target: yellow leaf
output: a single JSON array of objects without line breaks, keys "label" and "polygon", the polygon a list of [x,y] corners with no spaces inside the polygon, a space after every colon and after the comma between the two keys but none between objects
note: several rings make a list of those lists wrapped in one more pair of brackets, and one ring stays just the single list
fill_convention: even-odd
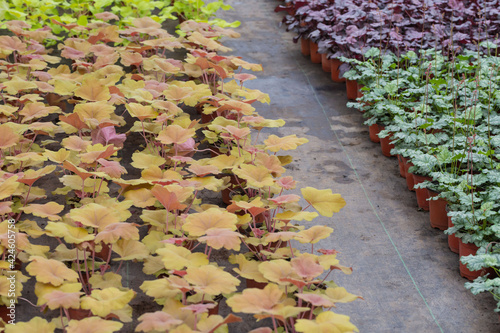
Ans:
[{"label": "yellow leaf", "polygon": [[186,219],[186,223],[182,227],[184,231],[188,232],[190,236],[195,236],[195,237],[204,235],[209,229],[216,228],[226,228],[230,230],[236,230],[237,216],[234,214],[214,208],[210,208],[202,213],[194,213],[189,215]]},{"label": "yellow leaf", "polygon": [[223,293],[230,293],[236,291],[236,287],[240,284],[240,280],[234,277],[220,268],[210,265],[195,267],[188,267],[186,271],[187,273],[184,277],[184,279],[194,286],[196,291],[211,295],[217,295]]},{"label": "yellow leaf", "polygon": [[105,320],[101,318],[97,317],[91,317],[80,320],[70,320],[66,330],[67,333],[110,333],[118,331],[123,327],[122,323],[117,321]]},{"label": "yellow leaf", "polygon": [[109,100],[111,96],[109,90],[109,88],[105,86],[96,80],[85,80],[81,87],[77,88],[74,92],[75,96],[76,96],[89,101],[105,101]]},{"label": "yellow leaf", "polygon": [[149,105],[145,105],[147,106],[137,103],[130,103],[126,105],[126,109],[127,109],[131,116],[135,117],[142,121],[146,119],[154,118],[159,114]]},{"label": "yellow leaf", "polygon": [[239,66],[243,67],[245,69],[255,71],[261,71],[263,70],[262,65],[258,64],[249,63],[239,58],[235,57],[231,59],[231,62],[236,65]]},{"label": "yellow leaf", "polygon": [[243,254],[239,254],[235,255],[231,255],[229,258],[229,262],[233,264],[238,264],[239,268],[232,269],[239,275],[245,278],[254,280],[258,282],[265,283],[269,282],[258,269],[260,262],[252,260],[247,260]]},{"label": "yellow leaf", "polygon": [[66,281],[72,282],[76,282],[78,278],[78,274],[74,271],[66,267],[62,262],[55,260],[34,256],[35,257],[31,257],[31,262],[27,265],[26,269],[29,274],[36,277],[36,281],[44,283],[49,283],[55,286],[58,286],[62,284]]},{"label": "yellow leaf", "polygon": [[166,269],[171,270],[181,270],[186,267],[208,265],[208,260],[206,255],[202,253],[193,253],[186,248],[167,243],[163,248],[157,250],[156,253],[160,255],[164,264]]},{"label": "yellow leaf", "polygon": [[122,286],[121,279],[122,281],[122,276],[118,274],[112,272],[108,272],[103,275],[99,274],[95,274],[90,277],[89,282],[92,285],[93,289],[103,289],[111,287],[120,287]]},{"label": "yellow leaf", "polygon": [[[162,299],[172,298],[182,293],[181,289],[175,287],[171,285],[169,279],[165,278],[162,278],[154,280],[148,281],[144,281],[140,287],[143,292],[150,297],[154,297],[156,302],[160,301],[159,304],[164,303]],[[187,290],[191,289],[188,283],[184,279],[185,286]],[[172,279],[175,276],[171,276]]]},{"label": "yellow leaf", "polygon": [[62,146],[70,150],[75,151],[86,151],[87,147],[92,144],[91,143],[90,141],[83,140],[83,139],[77,136],[71,136],[62,140]]},{"label": "yellow leaf", "polygon": [[100,230],[102,230],[107,226],[111,224],[119,222],[119,220],[115,212],[107,207],[95,203],[91,203],[78,208],[72,209],[68,214],[70,218],[81,223],[86,226],[97,228]]},{"label": "yellow leaf", "polygon": [[262,166],[256,166],[248,164],[242,164],[239,169],[233,169],[234,174],[243,179],[245,179],[250,187],[259,189],[263,187],[270,186],[274,185],[274,180],[270,172],[266,167]]},{"label": "yellow leaf", "polygon": [[16,322],[15,325],[6,325],[5,329],[5,333],[25,333],[29,332],[46,333],[51,333],[55,332],[56,326],[53,322],[48,322],[44,319],[40,317],[35,317],[27,322]]},{"label": "yellow leaf", "polygon": [[74,82],[70,80],[66,80],[56,79],[57,80],[50,81],[54,86],[54,93],[63,96],[73,95],[73,92],[77,89],[78,85]]},{"label": "yellow leaf", "polygon": [[21,208],[25,213],[44,218],[47,218],[52,221],[60,220],[62,218],[58,215],[65,207],[54,202],[50,202],[45,204],[30,204],[26,206]]},{"label": "yellow leaf", "polygon": [[229,298],[226,302],[234,312],[240,312],[254,314],[258,314],[262,313],[267,314],[274,314],[275,311],[283,301],[285,297],[284,292],[275,284],[270,283],[263,289],[252,288],[243,290],[242,294],[235,295]]},{"label": "yellow leaf", "polygon": [[0,127],[0,149],[5,149],[11,147],[15,145],[19,142],[20,138],[20,135],[16,133],[13,129],[10,128],[8,124],[1,124]]},{"label": "yellow leaf", "polygon": [[38,102],[34,103],[30,103],[26,104],[24,108],[18,113],[23,116],[22,123],[24,123],[36,118],[41,118],[53,113],[61,113],[60,107],[54,106],[47,106],[43,103]]},{"label": "yellow leaf", "polygon": [[190,178],[190,181],[197,183],[196,188],[197,190],[201,190],[205,189],[216,192],[220,191],[220,190],[224,185],[224,181],[223,179],[219,179],[213,176],[209,176],[211,177],[194,177]]},{"label": "yellow leaf", "polygon": [[142,315],[138,318],[140,323],[136,328],[136,332],[152,332],[150,331],[166,332],[170,331],[170,329],[183,323],[183,321],[178,319],[167,313],[162,311],[157,311],[152,313],[146,313]]},{"label": "yellow leaf", "polygon": [[15,112],[18,110],[18,107],[16,107],[8,105],[0,105],[0,114],[2,114],[8,117],[9,117]]},{"label": "yellow leaf", "polygon": [[130,190],[126,191],[123,195],[128,200],[129,200],[133,201],[133,205],[137,207],[144,208],[151,206],[153,206],[156,201],[156,199],[149,189],[143,188],[138,188],[140,189]]},{"label": "yellow leaf", "polygon": [[28,185],[33,183],[35,181],[42,177],[51,173],[56,169],[56,165],[48,165],[40,169],[35,170],[31,169],[27,170],[19,180],[21,182]]},{"label": "yellow leaf", "polygon": [[120,239],[129,240],[139,240],[139,232],[136,224],[122,222],[120,223],[116,223],[108,225],[101,231],[96,235],[95,241],[96,243],[103,242],[108,244],[115,243]]},{"label": "yellow leaf", "polygon": [[233,155],[228,156],[222,154],[210,159],[211,160],[207,162],[209,163],[207,164],[215,166],[221,171],[225,169],[227,169],[231,170],[235,167],[241,164],[244,160],[242,157],[238,157]]},{"label": "yellow leaf", "polygon": [[306,333],[310,332],[327,333],[359,332],[355,325],[350,322],[349,316],[342,315],[329,311],[320,313],[314,320],[298,319],[295,325],[295,329],[299,332],[303,332]]},{"label": "yellow leaf", "polygon": [[338,287],[334,288],[327,288],[324,295],[328,296],[331,301],[335,303],[346,303],[351,302],[357,299],[362,299],[362,297],[350,293],[346,291],[346,289],[342,287]]},{"label": "yellow leaf", "polygon": [[280,177],[282,173],[284,173],[287,169],[283,168],[280,160],[277,156],[264,153],[257,153],[256,156],[255,161],[255,165],[259,165],[263,166],[269,170],[270,170],[273,176],[276,177]]},{"label": "yellow leaf", "polygon": [[142,152],[134,152],[136,153],[132,154],[132,158],[133,162],[130,164],[135,168],[142,169],[146,169],[152,166],[154,166],[158,167],[166,163],[165,159],[160,156],[156,155],[154,155]]},{"label": "yellow leaf", "polygon": [[319,190],[311,187],[301,188],[301,192],[305,200],[310,204],[323,216],[332,217],[334,212],[335,213],[339,212],[346,204],[345,200],[341,196],[340,194],[333,194],[331,189]]},{"label": "yellow leaf", "polygon": [[37,305],[41,305],[46,304],[47,300],[45,296],[57,290],[65,292],[80,292],[82,287],[81,283],[78,282],[74,283],[65,283],[59,286],[53,286],[52,284],[48,284],[37,282],[35,285],[35,293],[38,299],[37,301]]},{"label": "yellow leaf", "polygon": [[307,243],[314,244],[323,239],[325,239],[329,237],[329,236],[333,231],[333,229],[325,226],[317,225],[315,226],[314,226],[309,229],[301,231],[296,235],[295,239],[299,241],[301,243]]},{"label": "yellow leaf", "polygon": [[[21,184],[17,182],[18,178],[17,176],[13,176],[6,179],[0,178],[0,200],[2,200],[9,197],[16,192],[16,191]],[[1,134],[0,132],[0,136],[1,138]]]},{"label": "yellow leaf", "polygon": [[184,128],[178,125],[169,125],[168,127],[161,131],[157,137],[157,140],[164,144],[170,144],[174,143],[179,144],[185,143],[186,141],[194,136],[195,132],[195,128]]},{"label": "yellow leaf", "polygon": [[62,164],[62,163],[70,158],[70,156],[71,152],[63,148],[62,148],[57,151],[58,152],[48,150],[48,149],[44,151],[43,155],[47,157],[50,160],[54,162]]},{"label": "yellow leaf", "polygon": [[34,82],[30,81],[26,81],[17,76],[13,76],[11,80],[2,83],[5,87],[4,89],[6,90],[8,94],[12,95],[16,95],[19,91],[26,90],[37,89],[38,87]]},{"label": "yellow leaf", "polygon": [[67,309],[71,308],[76,309],[80,308],[80,296],[85,293],[81,292],[74,292],[70,293],[61,291],[60,290],[56,290],[44,296],[47,300],[47,305],[52,311],[59,308],[63,308]]},{"label": "yellow leaf", "polygon": [[99,316],[104,317],[111,313],[114,310],[118,310],[124,308],[135,296],[135,292],[130,289],[126,291],[122,291],[114,287],[110,287],[102,290],[98,290],[94,289],[90,296],[86,296],[81,299],[81,308],[84,309],[91,310],[93,314]]},{"label": "yellow leaf", "polygon": [[130,260],[134,259],[141,260],[148,257],[149,252],[146,246],[140,242],[136,240],[127,239],[125,240],[121,239],[116,242],[113,246],[113,251],[117,253],[121,257],[113,259],[117,261],[122,260]]},{"label": "yellow leaf", "polygon": [[287,136],[281,138],[275,135],[270,135],[264,142],[265,146],[266,144],[266,148],[272,152],[277,152],[280,150],[292,150],[303,144],[309,141],[305,138],[297,138],[295,134]]},{"label": "yellow leaf", "polygon": [[231,51],[231,49],[223,46],[219,43],[214,40],[205,37],[200,33],[197,31],[195,31],[187,38],[189,41],[202,46],[210,50],[222,52],[226,52]]},{"label": "yellow leaf", "polygon": [[259,270],[265,278],[280,285],[289,285],[290,283],[282,279],[290,278],[295,279],[299,279],[299,277],[294,271],[290,263],[286,260],[278,259],[279,260],[266,261],[259,264]]},{"label": "yellow leaf", "polygon": [[110,120],[112,112],[114,114],[115,107],[106,103],[105,101],[99,101],[97,102],[90,102],[82,104],[77,104],[74,109],[74,111],[79,117],[81,121],[85,122],[88,120],[94,119],[100,122],[107,120]]},{"label": "yellow leaf", "polygon": [[224,247],[226,249],[238,251],[240,250],[240,245],[241,241],[240,238],[244,237],[239,233],[235,231],[229,230],[231,229],[221,228],[213,228],[206,231],[206,236],[200,237],[197,239],[201,242],[206,242],[208,246],[209,246],[215,249],[220,249]]},{"label": "yellow leaf", "polygon": [[86,229],[72,226],[62,222],[49,222],[45,228],[45,230],[49,232],[49,235],[52,235],[56,237],[63,238],[67,243],[74,244],[78,244],[83,242],[92,240],[94,239],[94,235],[88,233]]}]

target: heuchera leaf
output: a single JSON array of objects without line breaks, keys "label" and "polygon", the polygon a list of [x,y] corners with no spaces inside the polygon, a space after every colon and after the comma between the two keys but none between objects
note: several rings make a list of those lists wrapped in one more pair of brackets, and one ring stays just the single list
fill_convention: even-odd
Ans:
[{"label": "heuchera leaf", "polygon": [[50,202],[45,204],[29,204],[28,206],[20,208],[27,214],[32,214],[39,217],[46,218],[52,221],[60,220],[62,218],[58,215],[65,207],[54,202]]},{"label": "heuchera leaf", "polygon": [[299,332],[317,332],[326,333],[333,332],[337,333],[348,332],[359,332],[355,325],[350,322],[349,316],[342,315],[329,311],[323,312],[318,315],[315,320],[299,319],[295,325],[295,329]]},{"label": "heuchera leaf", "polygon": [[305,200],[310,204],[323,216],[332,217],[334,212],[336,213],[347,204],[341,196],[340,194],[332,194],[331,189],[319,190],[311,187],[307,187],[300,190]]},{"label": "heuchera leaf", "polygon": [[71,308],[76,309],[80,308],[80,296],[85,293],[79,292],[75,292],[71,293],[65,292],[58,290],[56,290],[44,296],[47,300],[47,306],[52,310],[60,308],[64,308],[67,309]]},{"label": "heuchera leaf", "polygon": [[226,228],[212,228],[206,231],[206,236],[200,237],[197,239],[201,242],[206,242],[208,246],[217,249],[225,248],[230,250],[239,251],[240,247],[241,240],[239,239],[244,236],[239,233]]},{"label": "heuchera leaf", "polygon": [[90,332],[95,333],[110,333],[119,331],[123,327],[123,323],[115,321],[107,320],[97,317],[90,317],[79,320],[70,320],[68,325],[66,329],[67,333],[86,333]]},{"label": "heuchera leaf", "polygon": [[194,286],[194,289],[199,292],[205,293],[211,295],[217,295],[223,293],[230,293],[236,291],[236,287],[240,284],[240,280],[234,277],[220,268],[210,265],[195,267],[188,267],[186,271],[187,273],[184,277],[184,279]]},{"label": "heuchera leaf", "polygon": [[333,229],[325,226],[317,225],[315,226],[314,226],[309,229],[301,231],[296,235],[295,239],[302,243],[307,243],[314,244],[318,242],[320,240],[327,238],[333,231]]},{"label": "heuchera leaf", "polygon": [[162,311],[157,311],[152,313],[146,313],[140,316],[138,319],[141,323],[136,327],[136,331],[140,332],[161,331],[167,331],[173,327],[179,325],[183,323],[183,321],[178,319],[167,313]]},{"label": "heuchera leaf", "polygon": [[222,211],[216,208],[211,208],[201,213],[194,213],[189,215],[186,219],[186,223],[182,227],[184,231],[188,232],[190,236],[196,236],[194,237],[205,235],[207,231],[213,228],[223,228],[231,230],[236,230],[236,224],[238,220],[235,214],[232,214],[225,211]]},{"label": "heuchera leaf", "polygon": [[36,280],[43,283],[49,283],[55,286],[58,286],[62,284],[66,281],[72,282],[76,282],[78,278],[78,274],[74,271],[68,268],[61,262],[56,260],[50,259],[46,259],[42,257],[35,256],[31,258],[31,262],[27,265],[26,269],[29,274],[36,277]]},{"label": "heuchera leaf", "polygon": [[33,317],[30,321],[26,322],[16,322],[15,325],[6,325],[5,329],[5,333],[24,333],[28,332],[47,333],[54,333],[56,328],[56,324],[52,322],[48,322],[44,319],[40,317]]},{"label": "heuchera leaf", "polygon": [[111,313],[112,311],[121,309],[125,307],[135,296],[135,292],[131,289],[124,291],[118,289],[114,287],[110,287],[102,290],[93,290],[90,296],[86,296],[82,298],[81,303],[81,308],[84,309],[91,310],[93,314],[99,316],[104,317]]}]

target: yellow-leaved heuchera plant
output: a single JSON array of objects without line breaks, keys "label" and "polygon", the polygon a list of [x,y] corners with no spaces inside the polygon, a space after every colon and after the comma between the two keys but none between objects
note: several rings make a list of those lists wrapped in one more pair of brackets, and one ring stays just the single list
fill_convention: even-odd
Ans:
[{"label": "yellow-leaved heuchera plant", "polygon": [[[258,114],[259,103],[270,103],[267,93],[245,87],[245,82],[258,78],[249,72],[262,71],[262,66],[223,53],[231,50],[221,43],[221,37],[238,37],[237,32],[192,21],[182,23],[176,36],[149,17],[136,18],[125,26],[110,19],[63,26],[70,33],[50,50],[43,42],[54,37],[48,28],[38,31],[17,20],[5,23],[13,35],[0,37],[0,210],[1,217],[0,304],[22,303],[40,309],[40,316],[6,325],[5,332],[117,332],[133,324],[137,332],[221,332],[241,320],[236,313],[252,313],[258,321],[270,317],[269,326],[260,331],[315,332],[357,332],[349,317],[330,311],[334,306],[360,298],[330,280],[335,269],[349,275],[353,270],[340,264],[335,250],[318,248],[318,242],[329,237],[334,229],[311,223],[317,216],[331,217],[346,205],[344,198],[328,189],[296,188],[298,182],[286,174],[286,166],[293,158],[285,153],[308,142],[294,135],[265,137],[265,129],[284,126],[284,120],[269,120]],[[129,265],[140,268],[147,278],[134,288],[125,278]],[[155,304],[152,311],[132,307],[139,296]],[[225,302],[234,313],[224,316],[218,314],[219,303]],[[34,284],[35,296],[22,295],[25,282]],[[9,295],[10,271],[16,271],[15,293]],[[9,245],[11,229],[15,229],[16,249]],[[234,263],[234,270],[223,266]]]}]

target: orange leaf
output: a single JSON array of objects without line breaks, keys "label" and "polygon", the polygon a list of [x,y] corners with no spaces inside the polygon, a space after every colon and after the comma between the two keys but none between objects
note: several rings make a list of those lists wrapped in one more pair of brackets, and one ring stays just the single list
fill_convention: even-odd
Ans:
[{"label": "orange leaf", "polygon": [[195,133],[195,128],[188,128],[186,129],[178,125],[170,125],[159,133],[157,140],[164,144],[173,144],[171,143],[181,144],[187,141],[188,139],[193,137]]},{"label": "orange leaf", "polygon": [[81,87],[77,88],[74,92],[75,96],[80,97],[86,100],[93,101],[105,101],[109,100],[111,96],[108,87],[102,84],[97,81],[89,80],[85,80]]},{"label": "orange leaf", "polygon": [[32,214],[39,217],[46,218],[52,221],[60,220],[62,218],[58,215],[65,207],[54,202],[50,202],[45,204],[29,204],[28,206],[19,208],[28,214]]},{"label": "orange leaf", "polygon": [[159,185],[155,185],[151,191],[153,194],[168,211],[172,211],[177,209],[181,210],[187,207],[187,206],[178,202],[176,194],[169,191],[165,188],[164,187]]},{"label": "orange leaf", "polygon": [[2,124],[1,126],[0,124],[0,149],[3,149],[11,147],[15,145],[19,142],[20,136],[16,133],[6,124]]}]

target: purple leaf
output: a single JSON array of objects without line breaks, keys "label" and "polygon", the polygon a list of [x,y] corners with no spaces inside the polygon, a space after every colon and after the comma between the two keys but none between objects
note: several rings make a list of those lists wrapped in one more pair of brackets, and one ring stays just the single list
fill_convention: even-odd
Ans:
[{"label": "purple leaf", "polygon": [[99,143],[105,145],[112,144],[117,147],[123,147],[123,143],[126,139],[126,134],[117,134],[114,126],[109,126],[107,127],[94,129],[91,133],[92,141],[93,144],[97,144]]}]

